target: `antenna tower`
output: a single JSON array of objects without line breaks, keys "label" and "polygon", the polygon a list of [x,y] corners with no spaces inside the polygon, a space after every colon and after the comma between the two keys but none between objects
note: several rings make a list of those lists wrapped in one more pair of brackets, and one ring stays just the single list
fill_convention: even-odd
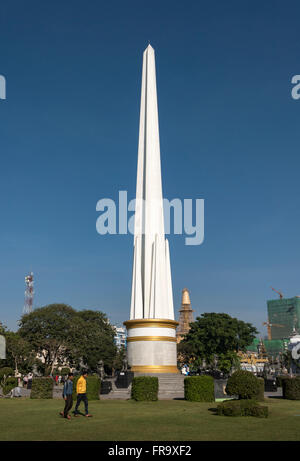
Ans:
[{"label": "antenna tower", "polygon": [[30,274],[25,277],[25,283],[26,287],[25,292],[25,299],[23,313],[28,314],[32,312],[33,308],[33,304],[34,286],[34,281],[33,272],[30,273]]}]

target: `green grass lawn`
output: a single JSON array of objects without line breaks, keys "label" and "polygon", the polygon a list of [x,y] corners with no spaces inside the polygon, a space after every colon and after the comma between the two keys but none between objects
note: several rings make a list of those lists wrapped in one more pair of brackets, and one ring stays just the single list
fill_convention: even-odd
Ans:
[{"label": "green grass lawn", "polygon": [[208,409],[216,407],[216,403],[201,403],[182,401],[137,402],[131,401],[89,401],[89,410],[93,414],[92,418],[79,417],[66,420],[60,417],[57,413],[63,408],[63,400],[0,399],[0,441],[57,441],[137,441],[141,440],[158,441],[193,441],[199,440],[214,441],[219,440],[223,441],[300,440],[300,401],[291,401],[279,399],[266,399],[265,403],[269,408],[269,418],[265,419],[250,417],[233,417],[217,416]]}]

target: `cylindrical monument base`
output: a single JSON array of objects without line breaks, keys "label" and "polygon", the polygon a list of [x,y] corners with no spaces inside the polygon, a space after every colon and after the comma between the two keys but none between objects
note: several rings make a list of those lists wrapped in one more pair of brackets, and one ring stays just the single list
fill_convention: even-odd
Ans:
[{"label": "cylindrical monument base", "polygon": [[144,318],[131,320],[124,322],[128,332],[127,339],[127,356],[128,364],[131,368],[131,371],[145,373],[178,373],[177,362],[177,353],[176,330],[178,322],[168,319],[146,319]]}]

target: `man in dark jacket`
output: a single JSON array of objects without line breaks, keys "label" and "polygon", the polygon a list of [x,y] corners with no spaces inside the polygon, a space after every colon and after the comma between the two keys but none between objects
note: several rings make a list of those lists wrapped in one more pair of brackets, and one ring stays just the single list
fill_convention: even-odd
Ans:
[{"label": "man in dark jacket", "polygon": [[69,373],[66,381],[64,384],[63,393],[63,397],[65,401],[65,404],[64,411],[59,413],[63,416],[63,417],[70,420],[71,418],[68,414],[72,407],[73,403],[73,396],[72,398],[73,390],[73,377],[74,379],[73,373]]}]

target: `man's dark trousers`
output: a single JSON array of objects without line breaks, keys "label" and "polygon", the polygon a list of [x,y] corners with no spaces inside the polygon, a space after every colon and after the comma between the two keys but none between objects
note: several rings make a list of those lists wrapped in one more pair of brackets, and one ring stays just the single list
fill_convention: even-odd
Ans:
[{"label": "man's dark trousers", "polygon": [[88,412],[88,403],[87,394],[85,393],[81,394],[77,394],[77,400],[74,412],[74,414],[78,414],[79,413],[78,408],[82,400],[84,402],[85,408],[85,413],[87,416]]},{"label": "man's dark trousers", "polygon": [[64,418],[67,418],[68,413],[71,409],[73,404],[73,399],[72,395],[66,395],[65,405],[64,410]]}]

